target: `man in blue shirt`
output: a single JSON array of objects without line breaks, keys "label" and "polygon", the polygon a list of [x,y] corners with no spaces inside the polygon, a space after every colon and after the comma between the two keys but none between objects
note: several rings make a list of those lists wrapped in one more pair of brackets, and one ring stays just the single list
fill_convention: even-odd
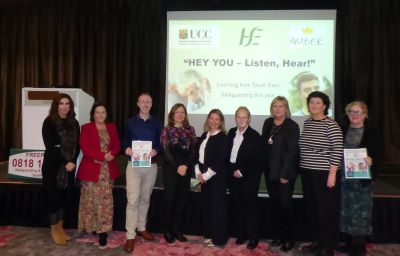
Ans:
[{"label": "man in blue shirt", "polygon": [[[152,241],[154,238],[146,229],[146,222],[150,199],[151,194],[157,177],[157,163],[153,162],[153,158],[158,154],[160,147],[160,135],[162,128],[162,123],[158,120],[150,115],[150,111],[152,106],[152,97],[147,93],[142,93],[138,98],[137,105],[139,108],[139,114],[128,119],[126,124],[123,145],[126,155],[130,157],[126,170],[126,184],[127,196],[126,219],[126,227],[127,231],[124,249],[127,252],[132,252],[134,249],[134,244],[136,235],[142,236],[146,240]],[[151,167],[132,167],[131,158],[135,152],[131,149],[133,140],[152,141],[152,150],[147,155],[152,158],[152,162]]]}]

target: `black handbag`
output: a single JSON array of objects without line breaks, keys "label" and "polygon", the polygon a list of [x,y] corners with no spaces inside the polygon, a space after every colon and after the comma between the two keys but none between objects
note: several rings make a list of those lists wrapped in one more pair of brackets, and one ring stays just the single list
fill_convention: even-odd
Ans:
[{"label": "black handbag", "polygon": [[64,165],[60,165],[57,171],[57,177],[56,175],[57,181],[57,187],[61,189],[63,189],[67,188],[68,185],[67,170],[66,170]]}]

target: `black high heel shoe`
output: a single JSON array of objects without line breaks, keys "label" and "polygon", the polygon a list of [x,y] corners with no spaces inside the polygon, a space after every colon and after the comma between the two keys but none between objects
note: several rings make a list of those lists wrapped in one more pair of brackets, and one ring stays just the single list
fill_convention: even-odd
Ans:
[{"label": "black high heel shoe", "polygon": [[240,245],[244,244],[247,239],[248,238],[244,236],[240,236],[240,238],[239,236],[235,242],[236,245]]},{"label": "black high heel shoe", "polygon": [[167,243],[173,243],[175,240],[174,236],[169,232],[165,232],[164,235],[164,237]]},{"label": "black high heel shoe", "polygon": [[172,233],[174,238],[179,241],[182,242],[187,242],[188,240],[187,238],[180,233],[174,232]]},{"label": "black high heel shoe", "polygon": [[283,242],[280,248],[281,251],[286,252],[292,250],[294,246],[294,242],[292,241],[286,241],[284,242]]},{"label": "black high heel shoe", "polygon": [[107,240],[108,234],[105,232],[101,233],[99,235],[99,244],[100,246],[104,246],[107,245]]},{"label": "black high heel shoe", "polygon": [[251,239],[248,244],[247,247],[247,249],[251,250],[255,250],[253,249],[257,248],[259,242],[260,241],[256,240]]},{"label": "black high heel shoe", "polygon": [[283,243],[283,241],[279,239],[277,239],[272,241],[268,244],[271,246],[281,246]]}]

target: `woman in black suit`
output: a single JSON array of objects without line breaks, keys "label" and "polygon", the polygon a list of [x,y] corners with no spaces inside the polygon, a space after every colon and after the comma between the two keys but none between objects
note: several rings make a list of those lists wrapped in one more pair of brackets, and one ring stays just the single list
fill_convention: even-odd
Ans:
[{"label": "woman in black suit", "polygon": [[280,246],[281,251],[288,251],[292,249],[294,244],[293,227],[294,216],[293,215],[292,198],[295,180],[298,172],[298,160],[299,156],[298,141],[300,132],[298,124],[290,118],[290,112],[288,102],[286,98],[282,96],[277,96],[271,103],[270,109],[271,117],[265,120],[262,131],[262,136],[264,144],[263,156],[265,163],[264,173],[269,195],[271,200],[275,226],[276,240],[271,242],[271,246]]},{"label": "woman in black suit", "polygon": [[227,146],[228,142],[224,125],[224,117],[222,113],[219,109],[212,109],[209,113],[204,126],[205,131],[199,139],[196,151],[197,155],[196,159],[197,163],[195,167],[196,176],[201,184],[201,194],[203,206],[203,216],[204,242],[207,246],[212,247],[216,245],[221,246],[225,245],[227,241],[226,222],[226,193],[225,168],[225,163],[227,152]]},{"label": "woman in black suit", "polygon": [[251,250],[257,248],[259,236],[258,238],[257,222],[258,218],[257,213],[257,205],[258,191],[261,177],[260,156],[261,145],[260,134],[249,126],[250,120],[250,112],[247,108],[242,106],[237,109],[235,113],[235,121],[237,126],[229,130],[228,135],[228,156],[229,189],[235,204],[235,209],[239,212],[237,213],[238,221],[238,237],[236,241],[237,246],[243,244],[248,237],[249,241],[247,248]]}]

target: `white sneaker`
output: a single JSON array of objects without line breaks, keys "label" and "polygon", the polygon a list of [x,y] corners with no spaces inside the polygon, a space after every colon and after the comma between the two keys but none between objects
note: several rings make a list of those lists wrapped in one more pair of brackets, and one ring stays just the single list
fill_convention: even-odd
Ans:
[{"label": "white sneaker", "polygon": [[203,240],[203,243],[208,244],[212,243],[212,239],[206,238]]},{"label": "white sneaker", "polygon": [[215,247],[215,246],[211,240],[208,244],[207,242],[207,247],[212,247],[210,248],[214,247]]}]

